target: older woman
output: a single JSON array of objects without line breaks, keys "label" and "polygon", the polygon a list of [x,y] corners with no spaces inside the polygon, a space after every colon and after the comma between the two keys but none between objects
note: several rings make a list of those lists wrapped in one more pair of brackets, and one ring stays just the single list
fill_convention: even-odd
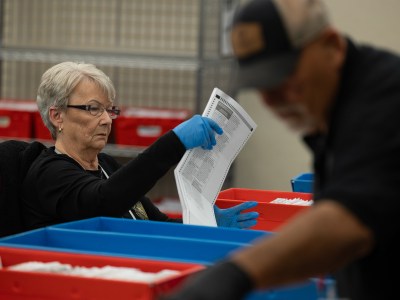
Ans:
[{"label": "older woman", "polygon": [[[159,221],[182,221],[169,218],[156,207],[145,195],[166,172],[180,160],[187,149],[198,147],[210,150],[216,144],[215,133],[222,134],[222,130],[213,120],[197,115],[179,125],[161,137],[133,160],[122,166],[110,156],[101,152],[106,145],[111,130],[112,120],[118,117],[120,110],[115,104],[115,90],[112,82],[103,72],[91,64],[64,62],[52,67],[43,74],[38,90],[37,103],[44,123],[50,131],[56,145],[43,152],[32,165],[23,184],[22,196],[23,202],[23,211],[22,215],[26,230],[68,221],[98,216],[126,217],[136,219],[147,219]],[[215,209],[218,225],[246,228],[256,224],[257,212],[240,213],[244,210],[254,206],[254,202],[247,203],[227,210]]]}]

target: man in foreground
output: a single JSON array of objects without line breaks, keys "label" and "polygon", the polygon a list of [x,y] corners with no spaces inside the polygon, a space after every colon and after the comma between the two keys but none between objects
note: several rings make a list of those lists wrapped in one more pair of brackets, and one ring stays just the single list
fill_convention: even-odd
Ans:
[{"label": "man in foreground", "polygon": [[253,289],[277,288],[324,274],[333,274],[337,285],[337,293],[340,299],[362,300],[393,299],[397,298],[396,276],[389,275],[397,272],[399,247],[395,241],[400,232],[399,223],[395,222],[400,206],[398,187],[400,183],[400,117],[400,58],[396,55],[379,49],[357,44],[340,33],[331,25],[322,0],[252,0],[241,7],[235,16],[232,28],[232,46],[239,65],[238,88],[254,88],[258,90],[266,106],[303,137],[314,157],[314,206],[288,223],[274,236],[257,241],[252,246],[243,248],[200,274],[169,298],[174,300],[187,299],[242,299]]}]

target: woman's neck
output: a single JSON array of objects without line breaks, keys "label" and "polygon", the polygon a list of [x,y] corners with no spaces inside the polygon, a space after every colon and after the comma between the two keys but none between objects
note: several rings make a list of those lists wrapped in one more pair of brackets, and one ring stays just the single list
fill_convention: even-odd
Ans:
[{"label": "woman's neck", "polygon": [[62,154],[64,154],[70,157],[80,164],[83,169],[88,170],[98,170],[99,166],[98,163],[97,152],[91,151],[79,151],[75,149],[72,147],[66,147],[61,143],[57,143],[57,141],[56,140],[55,146],[56,152]]}]

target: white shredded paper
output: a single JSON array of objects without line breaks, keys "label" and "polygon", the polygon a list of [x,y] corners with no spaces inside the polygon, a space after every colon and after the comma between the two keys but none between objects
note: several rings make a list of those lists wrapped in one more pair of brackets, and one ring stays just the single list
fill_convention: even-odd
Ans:
[{"label": "white shredded paper", "polygon": [[55,273],[60,274],[76,276],[110,279],[115,279],[119,280],[152,283],[160,279],[168,278],[168,277],[179,274],[179,271],[165,269],[155,273],[145,272],[135,268],[107,266],[101,267],[93,267],[73,266],[69,264],[64,264],[57,262],[46,262],[30,261],[8,267],[12,270],[35,272]]},{"label": "white shredded paper", "polygon": [[298,198],[289,199],[285,198],[276,198],[276,199],[270,202],[270,203],[281,204],[299,205],[305,206],[309,206],[313,204],[313,200],[305,200]]}]

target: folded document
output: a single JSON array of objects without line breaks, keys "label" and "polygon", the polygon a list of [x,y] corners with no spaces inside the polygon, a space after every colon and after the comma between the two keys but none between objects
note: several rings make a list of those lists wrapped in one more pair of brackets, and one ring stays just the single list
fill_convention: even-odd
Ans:
[{"label": "folded document", "polygon": [[257,126],[250,116],[246,112],[237,102],[218,88],[214,88],[208,103],[202,115],[213,119],[224,131],[222,135],[216,134],[217,145],[211,150],[205,150],[200,147],[188,150],[186,152],[174,171],[179,196],[182,208],[183,224],[191,224],[213,226],[217,226],[213,207],[232,163],[247,141],[253,133]]}]

